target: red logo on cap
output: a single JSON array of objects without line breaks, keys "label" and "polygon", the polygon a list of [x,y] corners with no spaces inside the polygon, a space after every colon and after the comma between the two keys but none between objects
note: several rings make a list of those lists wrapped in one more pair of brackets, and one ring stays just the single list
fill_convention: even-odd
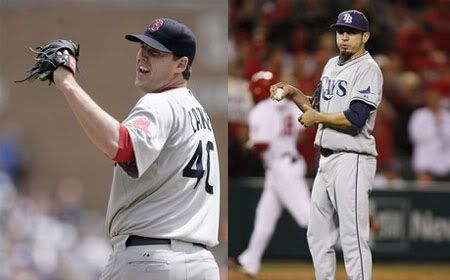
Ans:
[{"label": "red logo on cap", "polygon": [[151,25],[148,29],[150,32],[156,32],[163,24],[164,23],[162,19],[157,19],[153,21]]}]

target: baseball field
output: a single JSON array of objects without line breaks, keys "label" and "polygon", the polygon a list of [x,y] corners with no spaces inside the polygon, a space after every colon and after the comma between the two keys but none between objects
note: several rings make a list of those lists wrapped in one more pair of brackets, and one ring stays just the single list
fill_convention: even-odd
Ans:
[{"label": "baseball field", "polygon": [[[450,265],[443,263],[383,263],[374,265],[372,279],[377,280],[439,280],[450,279]],[[303,280],[314,280],[314,273],[312,263],[304,262],[264,262],[259,275],[255,278],[251,278],[239,272],[230,266],[228,280],[247,280],[251,279],[266,280],[292,280],[296,279]],[[343,263],[339,263],[337,269],[336,280],[346,280],[345,269]]]}]

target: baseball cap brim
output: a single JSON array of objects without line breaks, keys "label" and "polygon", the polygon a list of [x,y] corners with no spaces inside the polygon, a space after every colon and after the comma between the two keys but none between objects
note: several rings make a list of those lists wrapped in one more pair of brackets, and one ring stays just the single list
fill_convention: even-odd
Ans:
[{"label": "baseball cap brim", "polygon": [[356,30],[364,32],[366,32],[368,31],[361,28],[358,28],[353,25],[349,24],[345,24],[341,23],[339,24],[333,24],[329,27],[333,29],[340,27],[346,27]]},{"label": "baseball cap brim", "polygon": [[149,46],[160,51],[168,53],[173,53],[170,50],[156,40],[148,36],[140,34],[129,34],[124,37],[127,39],[127,40],[135,42],[140,42],[144,43]]}]

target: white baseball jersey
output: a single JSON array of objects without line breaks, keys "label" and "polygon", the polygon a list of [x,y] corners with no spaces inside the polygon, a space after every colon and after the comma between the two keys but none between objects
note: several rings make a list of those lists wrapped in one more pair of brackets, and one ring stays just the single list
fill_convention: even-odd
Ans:
[{"label": "white baseball jersey", "polygon": [[155,238],[168,238],[214,246],[218,244],[219,208],[220,183],[217,147],[210,119],[202,106],[188,88],[177,88],[161,93],[147,94],[141,98],[123,123],[128,129],[134,149],[135,161],[127,164],[115,164],[112,186],[106,220],[106,229],[111,238],[118,235],[129,234]]},{"label": "white baseball jersey", "polygon": [[413,148],[412,165],[415,171],[419,172],[424,171],[429,171],[434,174],[444,176],[450,171],[450,113],[447,109],[441,108],[437,113],[432,111],[425,107],[418,109],[412,113],[408,126],[409,136],[413,144]]},{"label": "white baseball jersey", "polygon": [[[340,67],[338,64],[338,57],[331,58],[325,66],[321,77],[322,89],[320,104],[320,111],[328,113],[343,112],[349,108],[351,101],[359,100],[377,108],[382,99],[382,87],[383,79],[381,71],[379,67],[367,51],[362,56],[346,63]],[[372,110],[365,124],[361,130],[355,131],[340,131],[330,128],[322,124],[319,125],[315,140],[315,145],[337,151],[346,151],[372,155],[377,156],[374,137],[371,135],[375,122],[376,110]]]},{"label": "white baseball jersey", "polygon": [[265,143],[269,144],[269,148],[263,153],[263,162],[266,169],[271,168],[271,164],[273,163],[273,159],[280,158],[284,156],[299,157],[298,151],[296,147],[296,143],[299,132],[304,129],[296,119],[301,113],[294,103],[288,100],[284,100],[279,102],[275,102],[269,99],[267,99],[260,102],[250,111],[248,120],[249,124],[249,145],[251,146],[257,143]]}]

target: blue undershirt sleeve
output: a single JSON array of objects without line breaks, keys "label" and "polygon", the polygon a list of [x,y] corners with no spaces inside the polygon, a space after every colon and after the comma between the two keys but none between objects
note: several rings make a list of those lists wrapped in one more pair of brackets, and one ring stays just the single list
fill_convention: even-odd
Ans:
[{"label": "blue undershirt sleeve", "polygon": [[353,100],[355,101],[352,101],[349,108],[345,111],[344,112],[345,117],[355,126],[360,129],[363,127],[367,120],[370,112],[371,111],[375,109],[374,107],[364,102],[357,100]]}]

